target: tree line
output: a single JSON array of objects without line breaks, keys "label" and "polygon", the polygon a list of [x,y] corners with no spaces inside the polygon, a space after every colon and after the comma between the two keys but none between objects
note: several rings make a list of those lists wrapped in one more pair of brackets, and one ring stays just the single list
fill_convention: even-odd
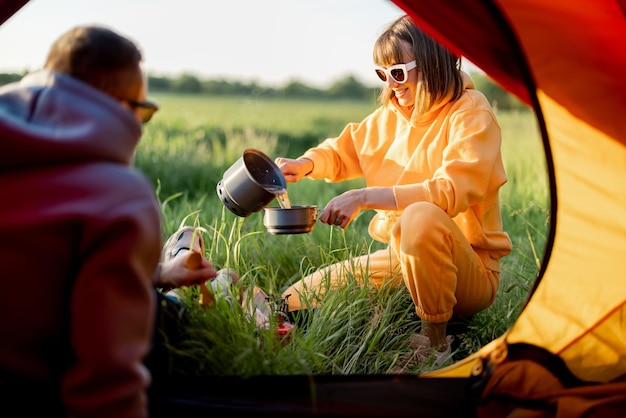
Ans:
[{"label": "tree line", "polygon": [[[248,82],[230,81],[223,79],[203,79],[191,74],[182,74],[174,77],[158,76],[148,76],[148,84],[151,92],[164,92],[199,95],[242,96],[250,96],[262,98],[291,98],[369,100],[375,100],[381,88],[367,86],[351,75],[332,83],[328,88],[315,88],[294,79],[277,88],[260,85],[256,82]],[[495,108],[502,110],[518,110],[524,107],[516,98],[501,88],[483,73],[473,72],[472,77],[477,87],[490,101]],[[0,73],[0,86],[6,84],[20,80],[26,73]]]},{"label": "tree line", "polygon": [[379,89],[365,86],[353,76],[349,76],[334,83],[325,89],[315,88],[296,80],[292,80],[277,88],[260,85],[256,82],[248,82],[230,81],[223,79],[216,79],[203,80],[193,75],[184,74],[174,78],[149,76],[148,83],[151,92],[172,92],[190,94],[228,95],[276,98],[301,98],[324,99],[340,99],[369,100],[376,97]]}]

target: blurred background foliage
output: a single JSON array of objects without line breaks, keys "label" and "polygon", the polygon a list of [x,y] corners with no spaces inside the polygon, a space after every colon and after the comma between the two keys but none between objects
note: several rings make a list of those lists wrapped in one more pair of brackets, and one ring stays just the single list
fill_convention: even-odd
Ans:
[{"label": "blurred background foliage", "polygon": [[[259,98],[332,99],[363,100],[375,102],[380,89],[376,87],[370,87],[363,83],[354,76],[350,75],[336,81],[326,88],[321,89],[307,85],[297,80],[289,80],[284,85],[277,87],[263,86],[254,81],[250,82],[231,81],[224,79],[204,79],[192,74],[184,73],[173,77],[148,75],[148,82],[151,93],[168,93],[221,96],[243,96]],[[475,71],[470,73],[478,90],[483,92],[494,108],[502,110],[520,110],[524,108],[523,104],[503,89],[482,72]],[[20,80],[27,72],[22,73],[0,73],[0,86],[6,84]]]}]

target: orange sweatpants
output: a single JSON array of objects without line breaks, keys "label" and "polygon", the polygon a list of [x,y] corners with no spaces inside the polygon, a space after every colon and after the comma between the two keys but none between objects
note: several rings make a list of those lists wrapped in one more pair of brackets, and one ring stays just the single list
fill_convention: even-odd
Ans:
[{"label": "orange sweatpants", "polygon": [[287,298],[290,311],[315,307],[327,291],[342,285],[348,273],[358,280],[369,279],[376,288],[389,280],[399,283],[403,281],[410,293],[419,317],[433,323],[447,322],[453,315],[470,316],[490,306],[495,297],[499,282],[499,273],[488,269],[451,218],[440,208],[430,203],[418,202],[406,208],[392,229],[388,248],[362,256],[339,262],[318,270],[290,286],[281,295]]}]

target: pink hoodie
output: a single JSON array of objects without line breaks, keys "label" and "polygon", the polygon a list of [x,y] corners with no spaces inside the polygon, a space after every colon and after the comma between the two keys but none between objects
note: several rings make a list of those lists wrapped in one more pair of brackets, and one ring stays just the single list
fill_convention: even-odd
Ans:
[{"label": "pink hoodie", "polygon": [[0,88],[0,189],[2,196],[0,207],[0,263],[3,296],[0,305],[0,389],[4,407],[28,415],[29,410],[47,410],[46,416],[67,415],[74,417],[147,417],[146,391],[151,379],[142,362],[149,350],[154,325],[155,295],[152,280],[159,259],[161,243],[159,209],[152,184],[130,166],[141,134],[141,127],[132,114],[109,96],[68,76],[43,71],[25,77],[21,82]]}]

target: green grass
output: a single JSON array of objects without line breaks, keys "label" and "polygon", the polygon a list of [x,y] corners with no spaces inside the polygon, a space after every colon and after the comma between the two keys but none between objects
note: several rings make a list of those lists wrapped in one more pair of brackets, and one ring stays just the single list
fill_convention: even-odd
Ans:
[{"label": "green grass", "polygon": [[[367,235],[367,226],[373,212],[365,211],[344,231],[318,223],[310,234],[272,235],[264,230],[261,211],[243,219],[233,215],[219,201],[215,188],[223,173],[248,147],[258,148],[271,157],[284,156],[294,157],[326,137],[337,135],[347,122],[359,121],[374,108],[375,103],[259,100],[247,98],[216,98],[164,95],[156,97],[163,108],[146,128],[134,162],[153,182],[162,207],[164,239],[182,224],[203,226],[206,230],[207,256],[218,267],[233,267],[242,275],[240,286],[248,290],[256,285],[273,295],[279,295],[284,288],[316,268],[382,247]],[[287,346],[280,345],[271,333],[259,332],[240,306],[220,302],[214,309],[204,310],[196,302],[198,289],[184,288],[188,315],[183,325],[188,337],[172,346],[176,361],[173,367],[180,373],[192,375],[317,374],[362,374],[385,373],[407,348],[408,335],[418,330],[419,322],[408,294],[401,286],[376,290],[351,282],[348,286],[330,294],[312,316],[302,319],[301,326]],[[549,199],[543,154],[533,114],[529,112],[497,114],[503,130],[503,156],[509,180],[501,194],[504,225],[514,244],[513,253],[502,259],[501,285],[494,305],[474,316],[456,351],[457,360],[475,351],[507,330],[520,313],[539,268],[548,230]],[[295,205],[314,204],[321,208],[334,196],[350,188],[363,186],[360,181],[333,184],[306,180],[288,187],[290,202]]]}]

